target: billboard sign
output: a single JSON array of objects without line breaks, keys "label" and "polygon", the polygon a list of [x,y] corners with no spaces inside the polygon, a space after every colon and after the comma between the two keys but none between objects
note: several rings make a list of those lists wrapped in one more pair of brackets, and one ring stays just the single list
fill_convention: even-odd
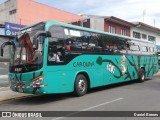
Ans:
[{"label": "billboard sign", "polygon": [[5,22],[5,35],[8,36],[15,36],[18,31],[22,28],[26,26],[22,25],[21,25],[13,23]]}]

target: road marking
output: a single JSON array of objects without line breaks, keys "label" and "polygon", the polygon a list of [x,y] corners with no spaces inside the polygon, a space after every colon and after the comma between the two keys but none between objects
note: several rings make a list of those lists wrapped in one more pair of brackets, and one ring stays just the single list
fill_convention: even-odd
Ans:
[{"label": "road marking", "polygon": [[0,75],[0,78],[8,78],[8,75]]},{"label": "road marking", "polygon": [[115,102],[121,100],[125,98],[117,98],[117,99],[110,101],[100,104],[87,108],[83,109],[79,111],[68,114],[63,117],[58,117],[54,119],[51,120],[58,120],[62,119],[66,117],[70,117],[69,116],[77,114],[83,111],[87,111],[101,106]]}]

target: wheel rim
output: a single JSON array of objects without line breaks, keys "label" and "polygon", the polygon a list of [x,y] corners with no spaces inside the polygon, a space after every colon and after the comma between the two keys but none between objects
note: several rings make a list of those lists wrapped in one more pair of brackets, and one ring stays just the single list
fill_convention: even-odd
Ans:
[{"label": "wheel rim", "polygon": [[80,92],[84,92],[86,88],[86,84],[84,80],[80,79],[78,83],[78,85]]}]

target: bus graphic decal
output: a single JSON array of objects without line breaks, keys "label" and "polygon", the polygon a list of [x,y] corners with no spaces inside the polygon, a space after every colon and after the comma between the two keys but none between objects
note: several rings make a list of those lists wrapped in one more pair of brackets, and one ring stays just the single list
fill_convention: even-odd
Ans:
[{"label": "bus graphic decal", "polygon": [[126,58],[124,54],[121,59],[122,72],[122,75],[124,75],[127,70],[126,63]]},{"label": "bus graphic decal", "polygon": [[[137,75],[139,78],[141,74],[141,61],[143,62],[143,65],[146,69],[145,77],[147,77],[151,74],[155,73],[157,69],[156,70],[156,65],[158,64],[156,60],[156,58],[151,56],[143,57],[143,59],[144,61],[141,60],[142,58],[141,56],[133,57],[134,56],[129,56],[127,57],[123,55],[121,58],[120,62],[122,63],[119,63],[116,57],[115,60],[116,62],[112,61],[114,60],[106,59],[101,58],[103,57],[98,57],[96,61],[97,64],[101,66],[102,64],[107,62],[109,65],[109,67],[114,66],[114,72],[112,71],[114,77],[117,78],[122,78],[120,77],[125,76],[124,80],[130,79],[131,80],[135,79]],[[128,66],[133,66],[131,67],[134,68],[129,71],[127,68],[126,64],[128,61]],[[108,67],[108,66],[107,64],[107,69],[111,72]],[[115,71],[119,71],[118,72],[116,75]],[[148,58],[148,57],[149,57],[149,61]]]}]

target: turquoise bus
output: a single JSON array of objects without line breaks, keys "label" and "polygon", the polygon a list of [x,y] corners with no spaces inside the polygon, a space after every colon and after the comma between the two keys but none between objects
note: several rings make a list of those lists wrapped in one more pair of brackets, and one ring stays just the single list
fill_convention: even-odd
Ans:
[{"label": "turquoise bus", "polygon": [[160,69],[160,45],[156,45],[158,57],[158,63]]},{"label": "turquoise bus", "polygon": [[9,77],[10,87],[13,91],[26,93],[37,94],[45,94],[64,93],[73,92],[76,96],[81,96],[85,95],[88,89],[96,87],[128,81],[135,80],[144,81],[146,77],[150,77],[157,73],[158,69],[158,59],[155,46],[153,43],[122,36],[82,27],[72,25],[58,22],[54,21],[45,21],[47,22],[42,22],[26,27],[20,31],[14,41],[9,41],[5,43],[1,46],[1,56],[3,56],[3,49],[6,45],[10,45],[10,52],[11,60],[10,58]]}]

